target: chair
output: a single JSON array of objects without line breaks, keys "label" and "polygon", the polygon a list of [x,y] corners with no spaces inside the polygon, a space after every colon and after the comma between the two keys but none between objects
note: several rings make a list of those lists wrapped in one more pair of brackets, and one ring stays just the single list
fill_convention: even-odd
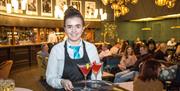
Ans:
[{"label": "chair", "polygon": [[120,58],[122,57],[116,56],[110,56],[106,57],[103,59],[104,63],[104,70],[109,71],[111,71],[109,72],[114,74],[120,71],[118,65],[120,62]]},{"label": "chair", "polygon": [[37,60],[39,71],[40,71],[40,75],[41,79],[45,79],[46,77],[45,78],[46,66],[48,58],[45,58],[45,62],[43,62],[43,57],[41,55],[37,55]]},{"label": "chair", "polygon": [[0,66],[0,78],[4,78],[4,79],[8,78],[10,72],[13,62],[12,60],[9,60],[2,62]]}]

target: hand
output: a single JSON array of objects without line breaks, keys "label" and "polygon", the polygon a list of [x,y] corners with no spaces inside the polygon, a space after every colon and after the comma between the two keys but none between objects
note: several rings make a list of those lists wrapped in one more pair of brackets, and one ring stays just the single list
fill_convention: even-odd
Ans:
[{"label": "hand", "polygon": [[119,69],[124,70],[126,69],[126,66],[122,65],[123,64],[118,64]]},{"label": "hand", "polygon": [[70,80],[64,80],[66,79],[62,80],[61,79],[61,83],[65,90],[68,91],[72,91],[73,87],[74,88]]}]

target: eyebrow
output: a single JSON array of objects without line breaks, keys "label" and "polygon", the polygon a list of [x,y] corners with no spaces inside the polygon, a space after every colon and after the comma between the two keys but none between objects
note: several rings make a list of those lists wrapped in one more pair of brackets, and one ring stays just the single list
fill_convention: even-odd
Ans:
[{"label": "eyebrow", "polygon": [[[76,24],[75,26],[81,26],[81,24]],[[65,25],[68,26],[72,26],[74,25]]]}]

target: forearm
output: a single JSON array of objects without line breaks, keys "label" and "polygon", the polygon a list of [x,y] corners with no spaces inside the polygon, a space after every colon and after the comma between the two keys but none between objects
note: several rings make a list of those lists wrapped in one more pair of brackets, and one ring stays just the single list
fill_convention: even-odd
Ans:
[{"label": "forearm", "polygon": [[48,76],[47,78],[46,76],[46,80],[49,85],[54,88],[58,89],[63,88],[61,84],[61,81],[62,79],[55,77]]}]

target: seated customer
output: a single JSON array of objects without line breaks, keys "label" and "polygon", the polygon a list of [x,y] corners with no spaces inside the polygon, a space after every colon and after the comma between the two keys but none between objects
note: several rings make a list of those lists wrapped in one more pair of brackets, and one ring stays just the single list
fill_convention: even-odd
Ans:
[{"label": "seated customer", "polygon": [[124,56],[123,54],[121,61],[120,60],[120,64],[118,64],[119,69],[122,70],[122,71],[132,67],[137,60],[136,55],[135,55],[133,50],[132,47],[128,46],[125,50]]},{"label": "seated customer", "polygon": [[114,45],[110,50],[111,54],[114,55],[118,55],[118,53],[121,47],[121,44],[118,43]]},{"label": "seated customer", "polygon": [[135,79],[133,83],[134,87],[133,86],[134,91],[163,91],[163,85],[159,79],[158,78],[160,72],[160,68],[161,64],[158,62],[154,60],[148,60],[150,61],[146,61],[142,66],[142,69],[139,76]]},{"label": "seated customer", "polygon": [[152,55],[148,53],[148,48],[145,46],[141,46],[140,49],[140,57],[138,57],[138,59],[135,63],[132,68],[128,69],[125,70],[116,74],[115,77],[114,82],[117,83],[125,82],[126,81],[131,80],[136,76],[139,74],[139,65],[145,61],[153,57],[152,56]]},{"label": "seated customer", "polygon": [[111,55],[111,53],[107,46],[108,45],[102,45],[102,49],[99,55],[100,59],[104,59],[103,58]]},{"label": "seated customer", "polygon": [[171,60],[175,62],[180,62],[180,45],[178,45],[176,49],[176,51],[173,55]]},{"label": "seated customer", "polygon": [[38,53],[37,51],[37,55],[41,56],[42,57],[42,61],[44,66],[47,66],[47,62],[45,61],[46,57],[50,56],[49,55],[49,51],[48,53],[49,49],[49,48],[47,44],[43,44],[41,45],[41,49]]},{"label": "seated customer", "polygon": [[37,61],[40,73],[40,78],[41,76],[40,80],[42,80],[46,78],[45,75],[46,68],[47,66],[47,62],[49,54],[48,51],[49,49],[47,44],[43,44],[42,46],[41,44],[41,49],[38,53],[37,51]]},{"label": "seated customer", "polygon": [[165,61],[169,61],[171,59],[168,58],[167,49],[167,45],[165,43],[161,43],[159,47],[159,49],[156,53],[155,51],[155,55],[154,55],[156,59]]}]

